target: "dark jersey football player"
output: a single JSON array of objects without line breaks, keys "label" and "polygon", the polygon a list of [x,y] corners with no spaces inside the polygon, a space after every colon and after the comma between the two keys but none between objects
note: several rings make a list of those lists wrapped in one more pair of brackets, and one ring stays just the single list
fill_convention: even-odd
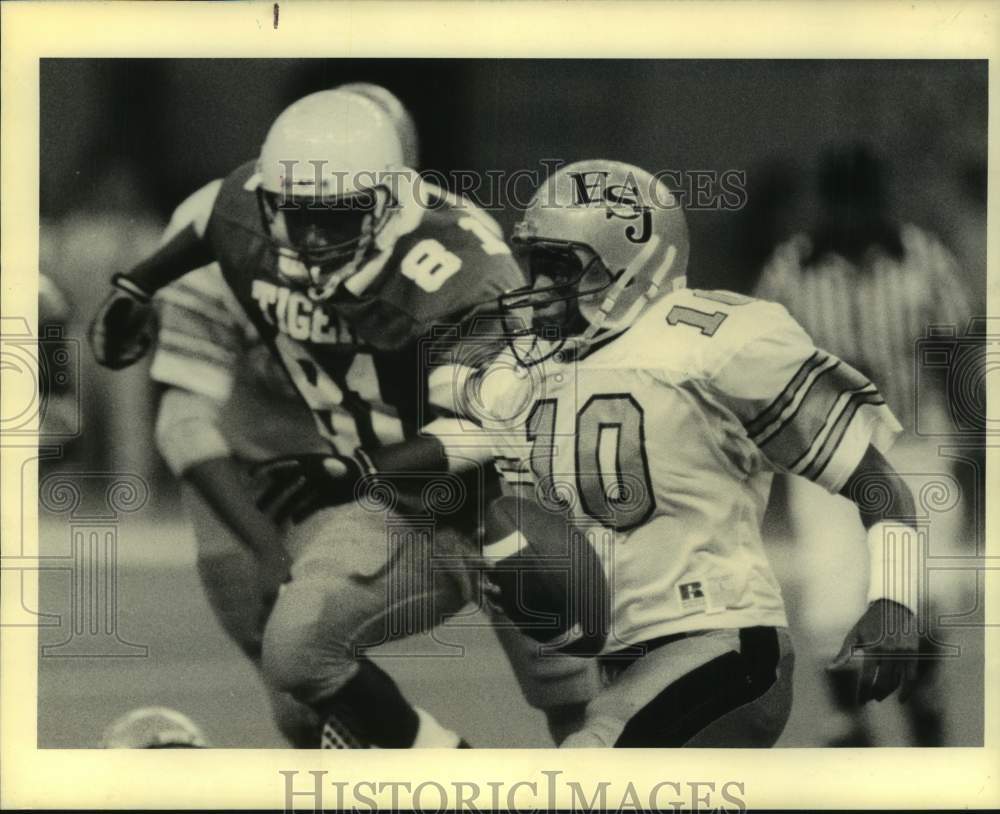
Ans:
[{"label": "dark jersey football player", "polygon": [[[418,436],[419,425],[429,420],[423,339],[441,327],[461,340],[458,328],[504,292],[523,285],[523,277],[494,225],[470,204],[422,183],[403,164],[400,137],[381,106],[355,92],[325,91],[302,99],[277,118],[257,159],[201,189],[184,204],[172,237],[148,260],[113,281],[116,288],[91,325],[91,343],[99,362],[116,369],[138,360],[152,343],[155,324],[149,299],[156,290],[189,271],[216,262],[229,289],[264,342],[278,358],[336,454],[325,459],[307,455],[274,462],[264,472],[267,487],[258,505],[291,531],[286,540],[292,555],[291,580],[281,592],[265,633],[263,661],[266,678],[316,710],[324,722],[323,743],[336,746],[454,746],[458,739],[404,700],[389,677],[357,653],[369,638],[379,640],[371,621],[385,615],[385,590],[395,561],[387,548],[374,566],[357,553],[371,533],[385,534],[383,516],[352,509],[353,483],[366,469],[393,471],[396,457],[430,453],[436,469],[445,469],[443,456],[434,457],[437,442]],[[250,542],[266,537],[235,461],[222,457],[201,463],[186,474],[221,516]],[[467,600],[464,575],[435,575],[430,586],[407,580],[411,590],[432,596],[436,622]],[[350,488],[340,488],[344,468],[357,474]],[[351,457],[355,437],[360,440],[364,458]]]}]

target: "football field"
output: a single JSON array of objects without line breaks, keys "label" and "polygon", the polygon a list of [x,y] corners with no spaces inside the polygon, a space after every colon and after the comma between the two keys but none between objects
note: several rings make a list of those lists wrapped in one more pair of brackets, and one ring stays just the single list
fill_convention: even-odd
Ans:
[{"label": "football field", "polygon": [[[118,644],[83,637],[39,654],[39,747],[98,747],[103,728],[117,716],[138,706],[167,706],[183,711],[203,726],[214,745],[222,747],[278,747],[285,745],[272,723],[266,698],[254,669],[219,627],[202,593],[195,569],[193,536],[179,515],[155,522],[142,514],[125,519],[119,527],[116,584]],[[484,615],[471,612],[427,637],[398,642],[375,651],[378,662],[397,679],[408,697],[479,747],[541,747],[551,745],[541,714],[527,706]],[[960,656],[945,661],[940,672],[938,696],[946,700],[945,740],[950,745],[974,745],[982,741],[982,648],[979,628],[948,628],[946,640],[961,647]],[[827,734],[821,722],[829,705],[809,643],[795,627],[795,576],[781,571],[782,556],[772,556],[788,596],[798,658],[793,713],[779,745],[789,747],[821,746]],[[58,615],[58,623],[42,629],[39,643],[52,646],[68,640],[74,624],[85,633],[101,609],[74,600],[74,580],[81,577],[70,569],[42,570],[39,612]],[[906,745],[908,734],[894,697],[871,707],[869,713],[881,746]],[[41,553],[68,559],[72,547],[71,532],[65,522],[41,518]],[[76,596],[87,599],[86,589]]]}]

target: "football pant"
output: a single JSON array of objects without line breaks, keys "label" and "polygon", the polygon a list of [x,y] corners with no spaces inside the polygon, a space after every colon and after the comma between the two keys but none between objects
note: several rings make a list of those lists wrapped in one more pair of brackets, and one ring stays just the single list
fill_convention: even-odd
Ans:
[{"label": "football pant", "polygon": [[665,637],[644,644],[644,654],[624,653],[598,657],[604,688],[587,706],[583,727],[563,741],[564,748],[628,748],[651,747],[764,748],[773,746],[782,733],[791,710],[794,655],[786,629],[755,627],[704,631]]},{"label": "football pant", "polygon": [[[211,608],[224,631],[256,666],[260,667],[264,627],[284,577],[283,573],[264,571],[257,557],[232,533],[194,489],[182,483],[182,500],[195,532],[197,555],[197,571]],[[296,701],[288,694],[275,689],[265,682],[275,721],[279,730],[294,746],[313,746],[317,724],[313,711]]]}]

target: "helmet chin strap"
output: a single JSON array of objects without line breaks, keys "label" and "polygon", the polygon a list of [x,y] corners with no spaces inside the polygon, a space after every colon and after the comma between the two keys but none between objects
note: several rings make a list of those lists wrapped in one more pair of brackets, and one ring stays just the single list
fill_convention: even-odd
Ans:
[{"label": "helmet chin strap", "polygon": [[[602,302],[595,319],[584,333],[582,339],[585,343],[594,341],[600,331],[604,330],[608,317],[627,285],[650,259],[661,243],[660,235],[653,235],[641,252],[619,277]],[[668,249],[666,260],[652,277],[650,286],[644,294],[619,321],[624,329],[646,305],[654,292],[658,291],[660,283],[668,272],[676,256],[676,249],[672,244]],[[616,330],[613,326],[606,330]]]}]

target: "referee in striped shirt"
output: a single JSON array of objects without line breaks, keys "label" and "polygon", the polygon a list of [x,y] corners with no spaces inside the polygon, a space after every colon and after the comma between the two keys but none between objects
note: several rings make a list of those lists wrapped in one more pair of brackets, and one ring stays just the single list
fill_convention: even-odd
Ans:
[{"label": "referee in striped shirt", "polygon": [[907,433],[915,431],[915,343],[930,325],[955,324],[961,334],[971,313],[964,280],[954,257],[934,235],[914,225],[897,223],[888,215],[885,170],[881,161],[864,145],[832,148],[822,159],[819,177],[819,194],[824,214],[812,236],[799,234],[777,248],[764,269],[755,296],[782,303],[819,345],[848,362],[874,380]]},{"label": "referee in striped shirt", "polygon": [[[962,334],[970,316],[970,305],[956,260],[934,235],[916,226],[897,222],[889,213],[885,166],[865,145],[850,144],[831,148],[822,156],[817,184],[822,216],[811,235],[799,234],[777,248],[766,264],[754,294],[761,298],[782,303],[818,344],[848,362],[874,381],[905,430],[891,455],[901,472],[933,472],[944,466],[933,447],[915,435],[918,408],[923,428],[927,412],[944,417],[943,393],[921,393],[917,406],[915,345],[930,325],[951,324]],[[788,510],[798,564],[796,576],[802,590],[801,619],[822,657],[844,624],[838,609],[860,601],[841,551],[858,520],[852,511],[834,498],[789,478]],[[825,728],[827,745],[859,746],[872,744],[876,738],[867,723],[867,713],[853,704],[851,677],[829,672],[831,696],[836,711]],[[925,746],[941,744],[943,721],[927,680],[906,709],[914,744]],[[957,536],[957,531],[937,522],[935,541],[947,545],[946,536]]]}]

